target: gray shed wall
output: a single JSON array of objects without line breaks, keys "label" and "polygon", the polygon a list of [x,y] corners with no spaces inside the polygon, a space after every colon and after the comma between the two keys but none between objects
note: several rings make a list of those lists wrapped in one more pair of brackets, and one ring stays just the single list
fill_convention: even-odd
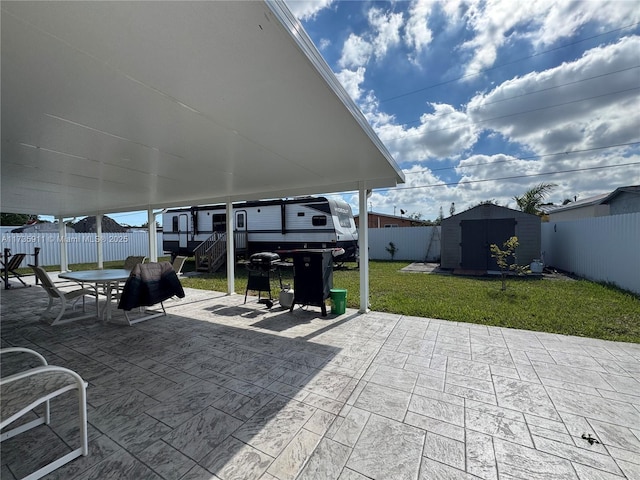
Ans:
[{"label": "gray shed wall", "polygon": [[460,268],[462,256],[462,250],[460,245],[462,238],[461,220],[501,219],[514,218],[517,222],[515,226],[515,234],[518,238],[520,245],[516,251],[518,264],[523,265],[529,264],[535,259],[539,259],[541,250],[541,221],[539,217],[503,207],[488,204],[478,206],[466,211],[443,220],[441,226],[442,241],[441,239],[441,268],[450,269]]}]

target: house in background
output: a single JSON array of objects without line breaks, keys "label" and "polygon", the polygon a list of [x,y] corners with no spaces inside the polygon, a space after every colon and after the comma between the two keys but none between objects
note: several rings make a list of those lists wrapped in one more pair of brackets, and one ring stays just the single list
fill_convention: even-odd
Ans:
[{"label": "house in background", "polygon": [[[368,212],[368,228],[385,228],[406,227],[423,226],[428,224],[424,221],[411,218],[405,217],[372,212]],[[359,215],[354,215],[355,225],[359,228]]]},{"label": "house in background", "polygon": [[557,207],[548,209],[546,213],[548,214],[550,222],[570,220],[620,214],[640,212],[640,185],[620,187],[610,193],[598,195]]},{"label": "house in background", "polygon": [[441,227],[441,269],[458,269],[482,273],[499,269],[494,258],[491,258],[490,245],[495,244],[502,248],[504,242],[514,235],[518,237],[519,245],[516,251],[518,265],[529,265],[532,261],[540,258],[541,242],[541,221],[540,217],[493,204],[482,204],[465,211],[442,220]]}]

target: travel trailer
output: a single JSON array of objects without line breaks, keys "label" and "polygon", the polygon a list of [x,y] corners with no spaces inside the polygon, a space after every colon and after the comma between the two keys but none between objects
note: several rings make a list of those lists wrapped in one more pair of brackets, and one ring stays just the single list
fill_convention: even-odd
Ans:
[{"label": "travel trailer", "polygon": [[[322,197],[303,197],[299,198],[246,202],[233,204],[236,254],[249,254],[266,251],[277,252],[303,248],[344,248],[344,254],[336,257],[337,261],[356,260],[358,236],[351,208],[346,202]],[[163,215],[163,251],[173,256],[180,255],[191,256],[199,245],[218,234],[226,231],[226,205],[211,205],[167,210]]]}]

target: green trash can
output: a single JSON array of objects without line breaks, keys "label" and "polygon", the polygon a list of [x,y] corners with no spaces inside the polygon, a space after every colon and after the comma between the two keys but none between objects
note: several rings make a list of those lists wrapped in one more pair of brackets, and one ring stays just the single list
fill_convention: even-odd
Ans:
[{"label": "green trash can", "polygon": [[347,290],[343,289],[330,289],[331,302],[332,301],[331,313],[339,315],[345,313],[346,309]]}]

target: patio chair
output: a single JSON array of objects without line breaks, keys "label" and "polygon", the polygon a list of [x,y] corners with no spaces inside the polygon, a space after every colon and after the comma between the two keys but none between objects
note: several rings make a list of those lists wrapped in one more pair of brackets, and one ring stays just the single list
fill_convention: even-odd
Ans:
[{"label": "patio chair", "polygon": [[92,296],[96,298],[96,309],[97,307],[97,293],[95,289],[91,288],[81,288],[66,292],[59,290],[55,285],[46,271],[41,267],[33,265],[29,265],[33,270],[36,276],[47,293],[49,298],[49,302],[47,308],[42,315],[42,319],[48,314],[52,307],[55,300],[58,299],[61,301],[61,309],[59,313],[49,325],[58,325],[81,319],[88,318],[87,316],[76,317],[62,320],[62,318],[66,311],[69,301],[73,306],[82,298],[83,313],[85,310],[85,296]]},{"label": "patio chair", "polygon": [[147,259],[147,257],[145,256],[128,256],[125,260],[123,268],[130,271],[135,267],[135,265],[144,263]]},{"label": "patio chair", "polygon": [[[0,401],[0,442],[6,440],[31,429],[44,424],[49,425],[51,420],[50,409],[50,400],[64,393],[74,390],[78,391],[80,433],[80,447],[42,467],[25,478],[38,479],[73,460],[79,457],[88,455],[86,392],[87,384],[80,375],[73,371],[63,367],[48,365],[44,357],[35,351],[26,348],[16,347],[0,349],[0,356],[10,353],[29,354],[35,356],[41,365],[18,372],[0,379],[0,386],[2,393]],[[4,432],[1,432],[9,425],[44,403],[44,415]]]},{"label": "patio chair", "polygon": [[178,276],[181,275],[181,271],[188,257],[184,256],[176,256],[173,262],[172,261],[172,266],[174,270]]},{"label": "patio chair", "polygon": [[9,275],[10,275],[18,279],[25,287],[29,286],[22,280],[21,275],[16,271],[20,266],[27,254],[22,253],[18,253],[10,256],[5,266],[5,262],[0,261],[2,265],[0,269],[1,278],[5,284],[5,290],[11,287],[9,280]]}]

